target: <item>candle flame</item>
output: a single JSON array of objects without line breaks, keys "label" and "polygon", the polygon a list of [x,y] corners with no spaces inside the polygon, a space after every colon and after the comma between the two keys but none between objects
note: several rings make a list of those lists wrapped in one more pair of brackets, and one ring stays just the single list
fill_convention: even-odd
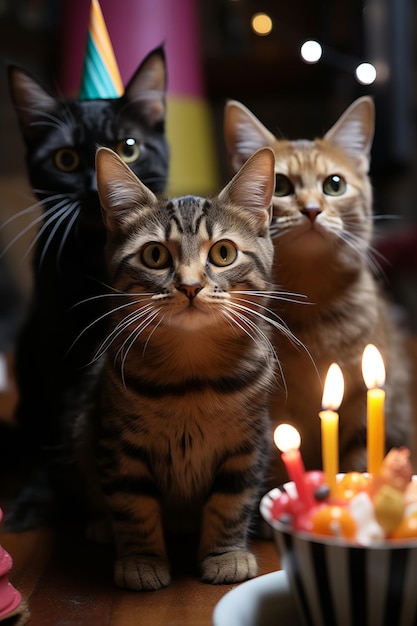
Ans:
[{"label": "candle flame", "polygon": [[293,449],[299,449],[301,442],[301,438],[299,433],[296,428],[289,424],[281,424],[274,430],[274,442],[278,449],[282,452],[286,452]]},{"label": "candle flame", "polygon": [[344,392],[344,380],[342,371],[338,364],[332,363],[329,368],[326,377],[322,399],[322,405],[323,409],[336,410],[339,408],[343,398]]},{"label": "candle flame", "polygon": [[385,369],[383,360],[381,355],[377,348],[372,344],[368,344],[364,350],[362,360],[362,372],[365,383],[368,389],[370,389],[383,386],[385,382]]}]

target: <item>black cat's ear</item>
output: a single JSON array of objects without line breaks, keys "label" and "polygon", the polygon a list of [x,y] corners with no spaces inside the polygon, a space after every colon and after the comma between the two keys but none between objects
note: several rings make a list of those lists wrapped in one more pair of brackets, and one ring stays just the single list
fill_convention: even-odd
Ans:
[{"label": "black cat's ear", "polygon": [[102,215],[105,226],[111,232],[119,232],[131,223],[133,217],[137,212],[154,205],[157,201],[155,196],[137,177],[115,152],[108,148],[98,148],[96,156],[96,171],[98,192],[102,209]]},{"label": "black cat's ear", "polygon": [[165,54],[163,47],[158,47],[149,53],[130,80],[125,89],[125,93],[124,97],[128,99],[132,106],[136,106],[151,126],[164,122],[166,109],[166,91],[167,83]]},{"label": "black cat's ear", "polygon": [[375,114],[375,108],[372,98],[368,96],[364,96],[353,102],[325,135],[324,140],[339,147],[352,158],[363,171],[367,172],[369,168],[369,161],[374,132]]},{"label": "black cat's ear", "polygon": [[59,104],[58,100],[45,89],[29,74],[17,66],[10,65],[8,69],[9,83],[9,89],[16,112],[23,136],[28,138],[40,132],[38,122],[45,121],[58,110]]},{"label": "black cat's ear", "polygon": [[231,100],[226,103],[224,113],[224,134],[226,146],[232,169],[235,173],[255,151],[262,147],[268,146],[272,147],[276,139],[267,129],[244,105],[237,101]]},{"label": "black cat's ear", "polygon": [[257,230],[267,232],[270,226],[272,201],[275,185],[275,156],[272,148],[266,147],[260,149],[251,156],[219,195],[219,200],[230,202],[249,214]]}]

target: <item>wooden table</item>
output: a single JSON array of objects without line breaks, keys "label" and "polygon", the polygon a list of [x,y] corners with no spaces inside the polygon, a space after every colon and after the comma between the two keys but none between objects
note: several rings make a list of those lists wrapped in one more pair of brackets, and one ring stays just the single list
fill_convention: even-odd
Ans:
[{"label": "wooden table", "polygon": [[[187,554],[183,555],[176,553],[177,567],[172,584],[167,588],[154,592],[131,592],[115,588],[112,583],[111,556],[106,548],[87,543],[80,537],[75,537],[69,530],[56,533],[46,529],[16,534],[3,534],[0,539],[1,544],[12,556],[14,563],[9,578],[27,600],[31,616],[27,626],[211,626],[213,608],[221,597],[237,585],[209,585],[200,582]],[[256,541],[253,545],[260,567],[260,575],[279,569],[278,555],[272,542]]]}]

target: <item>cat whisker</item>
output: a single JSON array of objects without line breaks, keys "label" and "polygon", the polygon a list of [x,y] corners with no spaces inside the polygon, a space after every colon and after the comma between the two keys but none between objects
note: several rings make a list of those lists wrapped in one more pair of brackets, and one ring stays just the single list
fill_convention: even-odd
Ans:
[{"label": "cat whisker", "polygon": [[130,313],[118,323],[115,327],[104,340],[98,348],[92,360],[93,361],[99,359],[108,349],[119,336],[119,335],[123,333],[128,326],[136,322],[142,317],[146,316],[153,308],[150,303],[147,307],[143,307],[140,311],[134,311]]},{"label": "cat whisker", "polygon": [[[108,317],[119,311],[132,305],[132,300],[119,306],[115,308],[110,309],[91,322],[80,332],[72,343],[67,352],[67,354],[82,337],[89,330],[94,326],[102,321]],[[91,301],[110,296],[118,297],[120,294],[101,294],[96,296],[86,299],[75,304],[72,308],[73,308],[80,304],[91,302]],[[108,338],[106,338],[98,349],[95,356],[89,364],[93,362],[98,359],[101,354],[104,353],[108,346],[102,351],[102,348]],[[123,294],[126,295],[131,295],[129,294]]]},{"label": "cat whisker", "polygon": [[68,127],[69,128],[73,128],[73,129],[77,128],[79,124],[78,123],[65,98],[61,98],[60,101],[62,106],[63,118],[64,122]]},{"label": "cat whisker", "polygon": [[[125,297],[130,298],[133,296],[137,299],[142,296],[144,297],[150,297],[154,295],[152,292],[127,292],[119,290],[108,285],[104,283],[100,283],[107,289],[111,290],[111,293],[105,293],[97,294],[93,296],[86,298],[75,303],[71,306],[70,310],[81,305],[91,302],[95,300],[116,297]],[[122,306],[129,306],[130,303],[128,303]]]},{"label": "cat whisker", "polygon": [[[287,338],[296,346],[304,350],[318,374],[318,370],[313,357],[306,345],[295,336],[286,324],[283,319],[278,316],[274,311],[265,306],[261,306],[262,309],[268,312],[270,316],[265,315],[256,309],[253,309],[234,301],[230,301],[229,303],[233,308],[237,308],[240,310],[249,312],[251,314],[256,316],[272,326]],[[241,302],[253,304],[251,301],[240,299]]]},{"label": "cat whisker", "polygon": [[43,206],[43,202],[39,200],[31,205],[11,216],[4,221],[0,225],[0,230],[1,230],[18,219],[26,215],[39,209]]},{"label": "cat whisker", "polygon": [[[65,240],[68,236],[69,232],[68,227],[72,225],[79,214],[79,210],[76,212],[76,203],[66,207],[65,209],[59,217],[54,218],[55,223],[49,234],[47,239],[43,247],[41,256],[40,257],[39,266],[41,267],[51,243],[59,229],[62,223],[65,222],[72,213],[74,213],[71,218],[69,225],[67,224],[65,232],[66,232]],[[59,250],[62,251],[63,243],[61,239]],[[48,225],[51,225],[52,221],[51,219]],[[57,263],[59,256],[61,255],[57,255]]]},{"label": "cat whisker", "polygon": [[270,227],[269,231],[272,238],[273,239],[278,239],[287,233],[291,226],[291,224],[289,224],[289,228],[286,228],[282,223],[278,223],[278,221],[274,222],[276,223],[273,222]]},{"label": "cat whisker", "polygon": [[62,254],[64,246],[68,239],[70,233],[76,221],[80,214],[80,207],[76,205],[71,208],[74,212],[72,216],[69,220],[65,228],[57,254],[57,268],[59,268]]},{"label": "cat whisker", "polygon": [[[42,127],[42,126],[56,129],[63,133],[64,137],[66,136],[66,140],[70,145],[71,139],[71,135],[70,131],[71,129],[65,121],[49,112],[45,111],[42,111],[43,120],[38,117],[36,120],[31,122],[29,126],[36,127],[34,126]],[[29,108],[25,110],[29,110],[33,115],[33,112],[37,113],[37,111]],[[71,124],[75,126],[74,122],[70,120]]]},{"label": "cat whisker", "polygon": [[254,304],[250,301],[242,298],[237,298],[238,302],[234,301],[229,302],[232,306],[251,313],[255,315],[264,321],[272,325],[276,329],[286,336],[293,343],[304,348],[305,347],[290,330],[284,320],[268,307],[260,304],[256,304],[257,307],[269,313],[272,317],[265,315],[258,310],[239,304],[239,302],[247,304]]},{"label": "cat whisker", "polygon": [[252,290],[244,290],[240,291],[238,290],[234,290],[233,293],[243,295],[251,295],[261,297],[266,297],[270,299],[287,302],[311,305],[312,303],[306,300],[307,295],[293,292],[277,291],[267,291],[267,292]]},{"label": "cat whisker", "polygon": [[352,232],[344,230],[340,233],[337,233],[338,238],[340,239],[361,257],[375,275],[383,275],[383,271],[376,258],[378,255],[382,258],[384,257],[373,247],[368,245],[367,249],[363,251],[363,239],[359,236]]},{"label": "cat whisker", "polygon": [[[43,219],[48,218],[44,222],[32,241],[25,253],[22,259],[25,259],[30,253],[43,234],[54,222],[58,221],[60,222],[67,217],[69,210],[65,203],[62,207],[58,209],[56,205],[52,207],[41,216]],[[45,247],[49,247],[51,237],[49,236]],[[54,231],[55,226],[52,230]]]},{"label": "cat whisker", "polygon": [[[268,353],[272,355],[273,360],[276,362],[281,378],[282,383],[285,391],[287,391],[287,388],[282,367],[275,349],[269,337],[260,329],[258,325],[254,323],[252,319],[240,312],[235,310],[233,314],[229,311],[222,309],[223,315],[230,320],[233,326],[238,326],[255,344],[259,338],[264,346],[268,349]],[[255,334],[253,334],[249,331],[248,327],[252,329]],[[277,383],[278,381],[274,373],[274,377]]]},{"label": "cat whisker", "polygon": [[[127,338],[117,352],[115,356],[115,362],[119,354],[121,358],[121,378],[124,386],[126,387],[125,383],[124,370],[125,363],[130,350],[139,337],[154,321],[159,316],[160,309],[156,309],[146,320],[143,320],[139,325]],[[158,327],[162,323],[163,319],[162,317],[151,331],[143,347],[142,356],[144,356],[147,347],[152,336]],[[126,344],[130,338],[130,341],[126,348]],[[123,349],[125,351],[122,358]]]},{"label": "cat whisker", "polygon": [[401,221],[404,219],[403,216],[392,214],[382,215],[384,214],[373,214],[370,218],[374,221],[385,221],[383,220],[391,221],[389,220],[396,221]]},{"label": "cat whisker", "polygon": [[[56,206],[50,208],[34,219],[13,237],[8,243],[2,251],[1,256],[7,253],[10,248],[22,237],[33,228],[38,224],[42,222],[47,217],[54,213]],[[24,256],[23,258],[27,258],[26,257],[32,249],[39,237],[39,231]],[[54,215],[48,219],[55,220]],[[60,209],[61,211],[65,209]]]},{"label": "cat whisker", "polygon": [[[222,314],[232,321],[232,325],[236,325],[252,340],[256,343],[259,337],[268,348],[268,350],[272,355],[274,359],[278,364],[279,360],[274,347],[270,339],[252,319],[239,311],[234,310],[233,312],[228,311],[226,307],[221,309]],[[249,330],[249,328],[253,330],[253,335]]]}]

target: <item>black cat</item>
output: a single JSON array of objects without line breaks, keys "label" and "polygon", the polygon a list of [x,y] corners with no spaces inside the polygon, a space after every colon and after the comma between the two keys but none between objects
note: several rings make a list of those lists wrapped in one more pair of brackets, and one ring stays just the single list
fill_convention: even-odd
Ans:
[{"label": "black cat", "polygon": [[37,235],[34,250],[34,291],[27,318],[19,337],[16,350],[16,374],[19,396],[16,418],[21,435],[24,460],[32,476],[7,517],[8,526],[15,530],[35,526],[59,514],[60,506],[51,500],[51,479],[59,478],[55,491],[64,494],[59,481],[70,468],[65,453],[68,418],[80,403],[88,385],[87,367],[106,332],[104,297],[106,277],[103,254],[105,237],[95,179],[95,154],[98,146],[107,146],[116,151],[142,181],[156,193],[165,188],[168,173],[169,153],[165,132],[166,67],[164,50],[158,47],[146,57],[126,87],[124,95],[117,99],[80,100],[55,97],[26,72],[14,65],[9,68],[10,91],[26,148],[27,169],[32,187],[42,206],[43,221]]}]

